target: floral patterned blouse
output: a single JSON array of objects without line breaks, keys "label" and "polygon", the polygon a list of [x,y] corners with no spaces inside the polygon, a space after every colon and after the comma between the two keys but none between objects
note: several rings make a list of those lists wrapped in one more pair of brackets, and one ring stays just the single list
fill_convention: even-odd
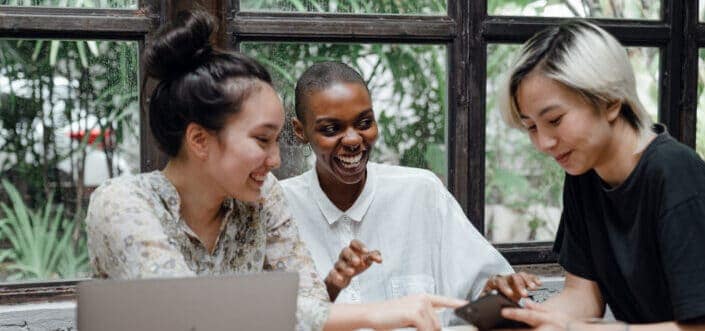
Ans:
[{"label": "floral patterned blouse", "polygon": [[258,203],[246,203],[232,199],[223,202],[225,217],[212,254],[208,251],[180,215],[180,198],[176,189],[160,170],[136,175],[128,175],[106,181],[92,195],[86,219],[90,260],[96,277],[104,278],[127,279],[155,277],[172,277],[259,272],[264,270],[299,271],[300,279],[297,313],[297,330],[321,330],[328,316],[330,304],[325,287],[318,276],[308,250],[299,238],[297,227],[287,210],[281,188],[275,177],[269,174],[262,189],[262,200]]}]

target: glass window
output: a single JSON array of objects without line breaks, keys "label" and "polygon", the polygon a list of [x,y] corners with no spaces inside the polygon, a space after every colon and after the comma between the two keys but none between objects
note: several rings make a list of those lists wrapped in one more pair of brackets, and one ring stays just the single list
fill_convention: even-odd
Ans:
[{"label": "glass window", "polygon": [[337,0],[241,0],[241,9],[247,11],[274,11],[297,12],[317,12],[336,13],[387,14],[428,14],[443,15],[447,13],[446,4],[446,0],[416,0],[412,1],[382,0],[369,1],[363,0],[345,0],[341,1]]},{"label": "glass window", "polygon": [[621,0],[604,1],[582,0],[564,0],[560,1],[548,0],[488,0],[488,14],[493,15],[538,16],[567,17],[614,18],[643,19],[650,19],[654,20],[660,18],[660,11],[661,1]]},{"label": "glass window", "polygon": [[699,18],[701,22],[704,21],[705,21],[705,0],[698,0],[699,2]]},{"label": "glass window", "polygon": [[137,0],[0,0],[0,6],[35,6],[58,7],[65,8],[69,7],[78,8],[113,8],[126,9],[137,8]]},{"label": "glass window", "polygon": [[107,178],[139,171],[138,51],[137,42],[36,40],[0,39],[0,171],[3,180],[0,192],[0,282],[19,280],[87,277],[89,269],[83,222],[90,193]]},{"label": "glass window", "polygon": [[[363,44],[242,43],[240,50],[253,56],[268,67],[285,102],[290,117],[293,112],[293,92],[296,81],[305,69],[314,63],[322,61],[341,61],[357,69],[368,83],[380,131],[372,161],[430,169],[445,181],[447,170],[446,128],[447,94],[446,46],[427,45]],[[286,135],[282,142],[282,167],[277,175],[283,178],[299,174],[313,165],[315,158],[308,153],[293,139],[290,128],[285,128]]]},{"label": "glass window", "polygon": [[705,93],[703,93],[705,86],[705,49],[699,49],[698,66],[698,84],[697,89],[698,95],[696,119],[697,119],[696,126],[696,150],[701,158],[705,158]]},{"label": "glass window", "polygon": [[[501,119],[496,97],[500,82],[519,50],[519,45],[489,44],[487,52],[486,153],[485,204],[485,223],[486,235],[490,241],[497,243],[536,241],[550,241],[554,240],[562,208],[562,189],[564,172],[553,160],[537,151],[532,145],[527,134],[519,130],[509,129]],[[657,48],[644,48],[628,47],[627,51],[636,75],[637,87],[641,101],[654,118],[657,114],[659,53]]]}]

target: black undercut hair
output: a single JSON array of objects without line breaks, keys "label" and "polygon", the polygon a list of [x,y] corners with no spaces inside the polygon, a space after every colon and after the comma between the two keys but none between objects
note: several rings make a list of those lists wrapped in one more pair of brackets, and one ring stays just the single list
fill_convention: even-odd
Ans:
[{"label": "black undercut hair", "polygon": [[295,110],[296,116],[301,122],[305,122],[305,114],[308,109],[308,97],[315,92],[323,90],[336,83],[355,83],[364,86],[369,95],[369,90],[365,81],[359,73],[354,69],[346,64],[339,62],[330,61],[317,63],[308,68],[301,76],[298,80],[295,89]]}]

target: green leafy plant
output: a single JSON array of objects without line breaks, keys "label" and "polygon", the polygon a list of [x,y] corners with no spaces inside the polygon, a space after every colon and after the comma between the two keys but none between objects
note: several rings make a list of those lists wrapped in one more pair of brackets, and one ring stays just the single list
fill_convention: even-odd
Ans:
[{"label": "green leafy plant", "polygon": [[10,273],[8,280],[27,279],[45,279],[74,277],[88,270],[88,257],[83,236],[75,247],[71,236],[77,223],[63,217],[63,207],[54,205],[51,196],[42,209],[34,210],[28,207],[15,187],[7,181],[3,179],[2,184],[11,204],[0,203],[3,214],[0,224],[0,235],[11,243],[11,248],[0,250],[0,261],[6,261],[7,269]]}]

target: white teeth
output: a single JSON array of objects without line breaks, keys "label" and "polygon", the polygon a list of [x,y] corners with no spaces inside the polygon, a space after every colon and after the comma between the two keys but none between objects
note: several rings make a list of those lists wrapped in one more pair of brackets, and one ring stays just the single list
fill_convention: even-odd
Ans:
[{"label": "white teeth", "polygon": [[264,181],[266,178],[266,174],[264,175],[258,175],[252,174],[251,176],[254,180],[259,181]]},{"label": "white teeth", "polygon": [[358,166],[360,161],[361,161],[363,154],[363,153],[356,154],[358,155],[347,157],[349,156],[337,156],[337,158],[343,162],[343,166],[347,168],[353,168]]},{"label": "white teeth", "polygon": [[355,156],[351,157],[338,156],[337,158],[341,161],[342,166],[345,168],[351,169],[356,168],[360,165],[360,162],[362,158],[362,153]]}]

